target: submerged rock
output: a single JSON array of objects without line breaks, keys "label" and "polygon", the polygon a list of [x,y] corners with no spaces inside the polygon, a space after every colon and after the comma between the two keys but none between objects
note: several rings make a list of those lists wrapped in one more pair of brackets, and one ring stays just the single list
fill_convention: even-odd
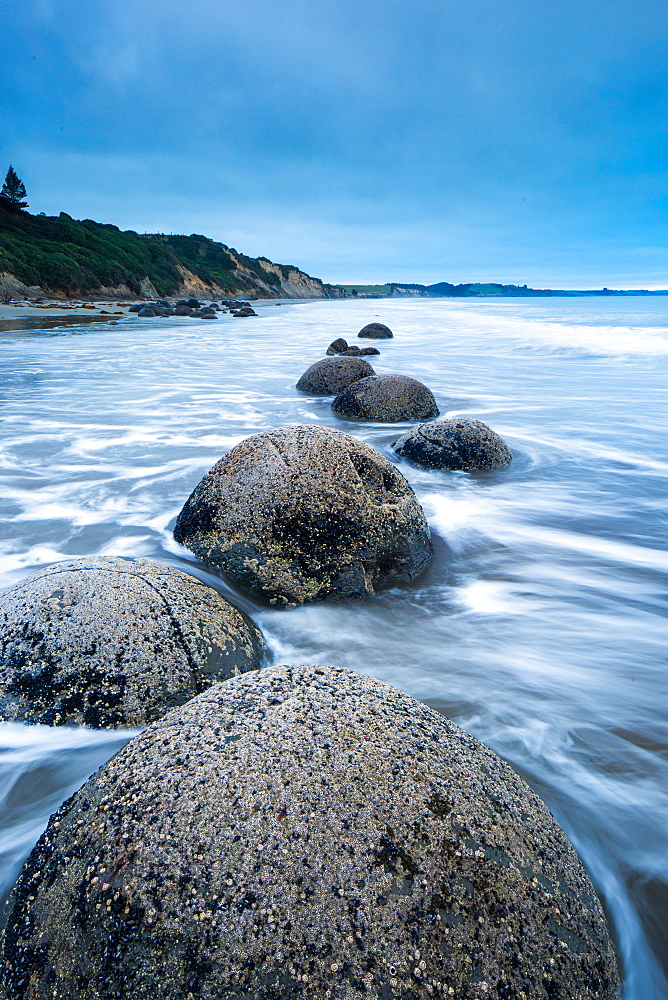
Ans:
[{"label": "submerged rock", "polygon": [[332,411],[339,416],[354,419],[363,419],[384,422],[394,422],[408,420],[424,420],[438,415],[439,411],[433,395],[429,389],[420,382],[407,376],[396,374],[369,377],[356,381],[337,395],[332,404]]},{"label": "submerged rock", "polygon": [[384,324],[376,322],[372,322],[361,329],[358,334],[358,337],[363,338],[386,339],[393,338],[393,334],[390,328]]},{"label": "submerged rock", "polygon": [[364,443],[329,427],[296,425],[266,431],[247,438],[220,460],[194,490],[178,517],[173,536],[206,562],[216,565],[242,585],[278,604],[293,605],[318,600],[373,594],[380,586],[413,579],[427,567],[433,553],[425,516],[406,480],[386,458]]},{"label": "submerged rock", "polygon": [[357,380],[375,374],[374,370],[368,362],[354,358],[340,356],[323,359],[310,366],[300,378],[296,385],[297,389],[307,393],[325,395],[338,393],[343,389]]},{"label": "submerged rock", "polygon": [[92,557],[55,564],[0,593],[0,719],[55,725],[87,725],[95,728],[134,727],[153,721],[220,680],[260,666],[267,652],[262,635],[250,619],[216,592],[193,577],[167,565],[146,559],[131,560],[114,557]]},{"label": "submerged rock", "polygon": [[26,862],[11,899],[4,944],[7,1000],[130,998],[177,1000],[188,997],[311,1000],[415,1000],[488,997],[494,1000],[616,1000],[619,984],[615,958],[599,900],[578,858],[545,806],[508,764],[441,715],[383,683],[337,667],[279,666],[219,684],[153,725],[113,757],[54,816]]},{"label": "submerged rock", "polygon": [[393,445],[395,451],[404,458],[424,468],[471,471],[502,468],[512,461],[512,453],[503,439],[484,423],[474,418],[457,417],[452,419],[425,423],[411,429],[401,436]]}]

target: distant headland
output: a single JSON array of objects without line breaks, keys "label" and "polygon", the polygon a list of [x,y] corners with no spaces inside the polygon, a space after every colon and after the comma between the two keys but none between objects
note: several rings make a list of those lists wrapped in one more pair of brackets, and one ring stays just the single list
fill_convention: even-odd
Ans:
[{"label": "distant headland", "polygon": [[582,290],[544,289],[531,288],[526,285],[475,282],[458,284],[443,282],[427,285],[422,284],[389,282],[383,285],[339,285],[350,296],[363,298],[406,297],[454,297],[459,298],[478,297],[572,297],[595,296],[635,296],[668,295],[668,290],[617,290],[609,288]]},{"label": "distant headland", "polygon": [[154,298],[179,295],[303,299],[319,298],[476,297],[625,296],[668,295],[668,290],[615,290],[607,288],[586,290],[535,289],[522,285],[474,282],[455,285],[444,281],[429,285],[393,282],[381,285],[334,285],[311,276],[294,265],[277,264],[264,257],[254,258],[202,235],[143,234],[90,220],[76,220],[63,211],[57,216],[33,215],[22,209],[7,207],[4,199],[0,204],[0,301],[18,298],[41,297]]},{"label": "distant headland", "polygon": [[241,295],[247,298],[343,298],[348,296],[343,289],[327,284],[292,265],[276,264],[264,257],[254,258],[202,235],[140,234],[90,220],[78,221],[62,211],[58,216],[34,215],[22,210],[8,210],[0,204],[0,299],[51,296],[61,297],[156,298],[179,295],[216,297]]}]

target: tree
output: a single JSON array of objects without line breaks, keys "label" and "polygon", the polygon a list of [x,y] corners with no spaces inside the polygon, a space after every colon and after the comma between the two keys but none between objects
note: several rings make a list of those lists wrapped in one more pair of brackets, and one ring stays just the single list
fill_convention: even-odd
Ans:
[{"label": "tree", "polygon": [[21,210],[28,207],[28,202],[24,200],[26,197],[26,190],[25,186],[16,173],[12,165],[10,165],[6,175],[4,184],[0,193],[0,203],[4,207],[13,210]]}]

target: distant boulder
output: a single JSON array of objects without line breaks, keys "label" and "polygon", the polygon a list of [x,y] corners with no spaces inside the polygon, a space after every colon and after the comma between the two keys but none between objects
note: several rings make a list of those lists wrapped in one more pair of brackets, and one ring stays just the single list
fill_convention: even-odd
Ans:
[{"label": "distant boulder", "polygon": [[512,453],[503,439],[483,422],[470,417],[457,417],[453,419],[429,422],[412,428],[400,437],[393,446],[395,451],[404,458],[417,465],[426,468],[469,471],[499,469],[512,461]]},{"label": "distant boulder", "polygon": [[144,318],[149,317],[154,317],[158,315],[154,308],[150,307],[142,307],[137,313],[138,317]]},{"label": "distant boulder", "polygon": [[200,308],[200,301],[195,298],[190,298],[186,300],[185,304],[191,308],[196,309]]},{"label": "distant boulder", "polygon": [[374,322],[367,325],[360,330],[357,337],[363,338],[384,339],[393,338],[393,334],[389,327],[381,323]]},{"label": "distant boulder", "polygon": [[191,316],[192,312],[191,308],[184,303],[182,304],[177,304],[174,311],[174,315],[179,316]]},{"label": "distant boulder", "polygon": [[345,339],[341,338],[338,338],[332,342],[327,349],[326,354],[330,356],[342,354],[347,350],[349,345]]},{"label": "distant boulder", "polygon": [[318,395],[324,395],[337,394],[356,380],[376,374],[369,363],[360,359],[342,356],[323,359],[310,366],[297,383],[296,388],[303,392]]},{"label": "distant boulder", "polygon": [[338,394],[332,403],[332,411],[338,416],[350,419],[360,419],[384,422],[394,422],[410,420],[424,420],[437,416],[439,412],[434,396],[428,388],[420,382],[407,376],[396,374],[368,377],[355,382]]}]

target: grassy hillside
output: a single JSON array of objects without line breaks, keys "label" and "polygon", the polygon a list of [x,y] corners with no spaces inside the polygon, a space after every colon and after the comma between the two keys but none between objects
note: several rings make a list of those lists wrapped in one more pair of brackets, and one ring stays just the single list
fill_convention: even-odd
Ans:
[{"label": "grassy hillside", "polygon": [[[208,285],[217,285],[223,292],[238,293],[281,294],[281,278],[274,271],[264,267],[261,260],[249,257],[204,236],[141,235],[133,231],[121,231],[115,226],[88,220],[79,221],[62,212],[58,217],[35,216],[25,212],[8,212],[0,207],[0,272],[8,272],[28,286],[38,285],[46,291],[72,295],[93,294],[102,287],[117,289],[124,286],[137,296],[141,294],[141,282],[148,278],[160,295],[176,295],[182,290],[185,270]],[[294,268],[276,265],[285,278]],[[310,279],[316,284],[327,294],[318,279]]]}]

